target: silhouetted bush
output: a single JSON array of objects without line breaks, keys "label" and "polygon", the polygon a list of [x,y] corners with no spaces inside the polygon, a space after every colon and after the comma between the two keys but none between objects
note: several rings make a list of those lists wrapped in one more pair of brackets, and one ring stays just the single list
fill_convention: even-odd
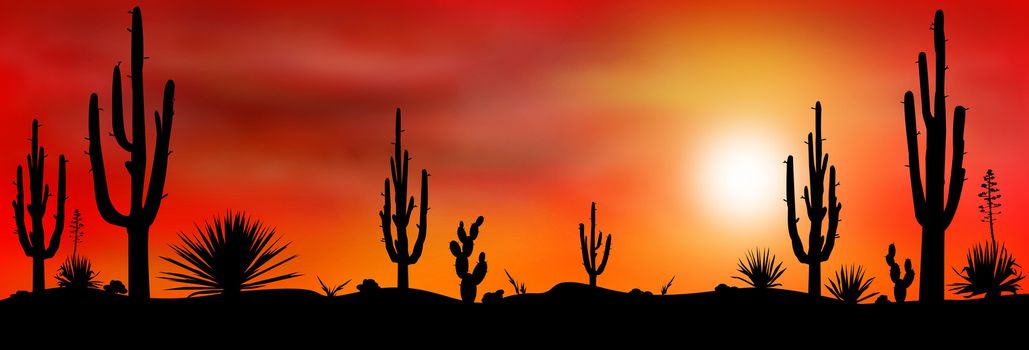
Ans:
[{"label": "silhouetted bush", "polygon": [[109,293],[116,294],[126,294],[127,290],[123,282],[119,280],[111,280],[108,284],[103,287],[104,291]]},{"label": "silhouetted bush", "polygon": [[294,259],[295,254],[277,262],[272,261],[288,247],[289,243],[278,245],[279,238],[275,236],[275,229],[267,227],[258,220],[253,221],[244,213],[228,213],[222,218],[214,218],[213,223],[206,223],[203,229],[196,225],[197,234],[191,237],[179,232],[183,246],[170,246],[182,261],[162,256],[161,258],[187,271],[187,273],[163,272],[161,278],[188,285],[169,289],[194,291],[188,296],[218,294],[222,294],[230,298],[238,296],[241,291],[261,288],[270,283],[301,276],[294,272],[264,278],[266,273]]},{"label": "silhouetted bush", "polygon": [[504,289],[499,289],[494,292],[485,292],[481,300],[483,304],[494,304],[499,302],[503,299],[504,295]]},{"label": "silhouetted bush", "polygon": [[368,293],[375,292],[381,289],[378,283],[373,279],[364,279],[361,284],[356,287],[357,290],[362,293]]}]

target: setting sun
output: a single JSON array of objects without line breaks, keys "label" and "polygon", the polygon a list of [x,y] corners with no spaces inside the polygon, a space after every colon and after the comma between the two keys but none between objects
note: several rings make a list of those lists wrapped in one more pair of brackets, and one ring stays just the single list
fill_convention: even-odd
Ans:
[{"label": "setting sun", "polygon": [[784,158],[784,154],[770,136],[759,130],[737,128],[712,132],[710,137],[699,150],[703,150],[702,162],[698,164],[701,168],[691,170],[700,173],[702,177],[694,180],[701,196],[694,196],[695,199],[703,201],[702,207],[707,207],[710,214],[716,216],[716,220],[725,222],[738,229],[747,229],[782,210],[781,191],[782,166],[780,158]]}]

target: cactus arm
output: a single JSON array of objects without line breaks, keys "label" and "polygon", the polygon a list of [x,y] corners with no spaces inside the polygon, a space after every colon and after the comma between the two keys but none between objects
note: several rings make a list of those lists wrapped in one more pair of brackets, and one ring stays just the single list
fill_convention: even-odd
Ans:
[{"label": "cactus arm", "polygon": [[[419,224],[417,224],[418,231],[416,240],[411,252],[409,261],[413,263],[417,262],[422,254],[424,242],[426,237],[427,223],[428,197],[428,188],[429,184],[428,179],[428,173],[424,168],[422,171],[422,178],[421,195],[419,208],[420,212],[419,219]],[[411,200],[413,205],[413,197]]]},{"label": "cactus arm", "polygon": [[926,199],[921,177],[920,159],[918,141],[917,137],[918,133],[915,117],[914,97],[911,91],[905,93],[903,104],[904,108],[906,133],[907,139],[908,162],[909,174],[911,184],[913,203],[916,220],[920,225],[924,225],[925,221]]},{"label": "cactus arm", "polygon": [[593,274],[592,266],[593,267],[590,261],[588,253],[588,249],[585,234],[585,228],[584,224],[580,223],[579,225],[580,239],[580,249],[582,256],[583,264],[586,269],[588,274]]},{"label": "cactus arm", "polygon": [[796,207],[793,160],[793,156],[788,156],[786,163],[786,190],[787,216],[787,222],[788,230],[792,245],[793,251],[796,256],[801,263],[807,263],[808,258],[799,235],[797,224],[799,220],[796,215]]},{"label": "cactus arm", "polygon": [[949,190],[943,220],[943,228],[949,227],[949,226],[955,216],[965,179],[965,169],[963,168],[964,146],[964,141],[963,136],[965,124],[965,108],[961,106],[956,106],[954,114],[953,147],[952,157],[951,174],[949,185]]},{"label": "cactus arm", "polygon": [[390,260],[395,263],[398,262],[396,249],[395,248],[395,243],[392,236],[392,230],[390,222],[390,201],[391,197],[390,184],[390,180],[386,179],[384,182],[384,190],[383,194],[384,200],[384,207],[379,213],[381,221],[381,227],[383,235],[383,241]]},{"label": "cactus arm", "polygon": [[112,77],[112,124],[113,134],[119,146],[126,151],[132,151],[132,144],[128,139],[125,129],[121,79],[120,63],[114,67]]},{"label": "cactus arm", "polygon": [[472,272],[467,278],[468,281],[476,285],[480,284],[484,279],[487,273],[488,268],[484,252],[480,252],[479,258],[477,263]]},{"label": "cactus arm", "polygon": [[825,236],[825,243],[820,255],[821,261],[826,262],[834,248],[835,241],[838,237],[839,214],[842,208],[842,204],[838,203],[838,199],[836,195],[836,189],[837,187],[835,166],[830,166],[829,173],[829,181],[830,185],[829,189],[828,226]]},{"label": "cactus arm", "polygon": [[89,151],[94,187],[94,193],[99,213],[104,220],[116,226],[125,227],[129,226],[129,219],[128,215],[123,214],[117,210],[114,206],[110,196],[103,157],[102,145],[100,133],[98,97],[94,92],[90,97],[89,108],[89,137]]},{"label": "cactus arm", "polygon": [[25,222],[24,186],[23,181],[23,171],[22,166],[18,165],[16,181],[17,192],[16,197],[12,204],[14,208],[14,216],[17,228],[19,244],[27,257],[32,257],[32,246],[28,236],[27,226]]},{"label": "cactus arm", "polygon": [[165,194],[164,189],[167,177],[168,162],[170,154],[170,139],[174,114],[174,96],[175,86],[173,81],[169,80],[165,86],[163,106],[163,113],[155,112],[156,143],[149,185],[143,211],[146,223],[150,224],[154,222]]},{"label": "cactus arm", "polygon": [[611,248],[611,244],[612,240],[611,234],[608,234],[606,239],[605,248],[600,266],[596,270],[596,274],[602,274],[605,270]]},{"label": "cactus arm", "polygon": [[51,258],[56,254],[61,242],[65,220],[65,202],[67,198],[66,191],[66,160],[63,154],[59,156],[59,172],[57,196],[57,202],[54,228],[49,243],[43,255],[45,259]]}]

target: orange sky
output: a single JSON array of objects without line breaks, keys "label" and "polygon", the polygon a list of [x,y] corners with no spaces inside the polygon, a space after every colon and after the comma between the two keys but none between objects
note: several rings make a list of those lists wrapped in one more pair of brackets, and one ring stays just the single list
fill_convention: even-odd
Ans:
[{"label": "orange sky", "polygon": [[[487,217],[475,249],[486,251],[491,270],[479,290],[509,289],[502,269],[507,269],[536,293],[562,281],[587,281],[578,249],[577,224],[588,220],[590,201],[597,201],[599,228],[614,235],[611,261],[598,283],[609,288],[656,290],[675,274],[673,293],[706,291],[731,280],[737,259],[750,247],[768,247],[785,262],[784,288],[805,290],[806,268],[791,255],[785,224],[783,160],[790,154],[806,158],[803,139],[812,126],[814,101],[822,100],[827,150],[838,170],[843,208],[839,242],[823,271],[828,274],[842,264],[861,263],[876,277],[874,291],[892,291],[883,257],[888,244],[896,241],[899,257],[911,257],[917,269],[920,231],[913,217],[907,172],[901,99],[904,91],[917,89],[916,53],[931,50],[930,22],[936,7],[947,13],[949,109],[956,103],[970,107],[966,132],[968,183],[947,240],[947,266],[960,265],[966,247],[989,236],[976,211],[978,182],[987,168],[995,168],[1005,201],[997,233],[1019,259],[1029,257],[1025,234],[1029,168],[1019,156],[1028,147],[1029,87],[1027,5],[1017,2],[823,2],[649,2],[645,4],[537,1],[485,4],[473,1],[365,2],[292,0],[288,1],[145,2],[147,110],[157,109],[164,80],[175,79],[178,94],[166,199],[151,234],[151,275],[172,269],[157,256],[168,256],[176,233],[227,209],[245,210],[277,228],[299,257],[290,267],[305,275],[276,286],[317,289],[316,275],[328,281],[374,278],[387,287],[395,284],[395,271],[379,241],[378,216],[382,178],[387,178],[394,107],[403,107],[413,169],[428,168],[432,175],[430,226],[423,259],[411,268],[411,286],[457,297],[458,285],[447,243],[454,238],[458,221]],[[0,140],[0,164],[10,179],[27,152],[31,118],[42,119],[41,138],[51,155],[69,156],[68,210],[83,210],[87,234],[79,251],[93,259],[104,280],[126,278],[126,233],[100,220],[93,202],[85,146],[88,93],[101,94],[101,107],[109,108],[111,67],[128,59],[130,1],[107,1],[100,5],[50,2],[10,3],[0,15],[0,100],[4,109]],[[0,296],[30,287],[30,264],[12,234],[0,239]],[[128,197],[119,154],[105,142],[114,192]],[[46,262],[49,276],[72,250],[67,239],[56,258]],[[154,295],[167,298],[185,294],[163,290],[173,285],[154,278]],[[798,186],[806,185],[806,170],[798,169]],[[0,224],[13,229],[13,220],[4,215]],[[13,185],[0,193],[13,199]]]}]

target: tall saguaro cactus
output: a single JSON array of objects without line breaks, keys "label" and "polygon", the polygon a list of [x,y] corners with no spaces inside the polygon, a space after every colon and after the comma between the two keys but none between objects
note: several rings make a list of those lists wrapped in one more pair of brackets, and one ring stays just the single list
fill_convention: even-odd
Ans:
[{"label": "tall saguaro cactus", "polygon": [[[789,156],[786,162],[786,201],[788,210],[787,217],[788,229],[794,253],[800,262],[809,266],[808,290],[809,296],[821,296],[821,263],[828,260],[838,237],[837,231],[842,204],[838,202],[836,194],[837,181],[835,167],[829,165],[829,155],[822,153],[821,114],[820,102],[815,103],[815,133],[809,133],[807,138],[808,152],[808,167],[810,187],[805,186],[803,198],[805,201],[807,216],[810,222],[808,241],[808,250],[806,251],[799,235],[794,180],[793,155]],[[828,207],[823,204],[824,183],[827,167],[829,172]],[[824,236],[822,234],[822,226],[828,214],[828,226]]]},{"label": "tall saguaro cactus", "polygon": [[[421,179],[422,183],[417,237],[414,245],[409,252],[407,229],[415,206],[413,196],[408,197],[408,165],[410,158],[407,149],[402,149],[401,140],[401,110],[397,107],[396,116],[394,154],[390,159],[391,175],[394,192],[391,197],[390,184],[390,178],[385,179],[384,186],[384,207],[379,213],[385,246],[390,260],[397,265],[398,274],[397,283],[397,289],[408,289],[409,285],[408,270],[409,265],[416,263],[421,256],[427,228],[426,224],[428,205],[428,173],[424,168],[421,173]],[[395,201],[395,212],[391,212],[391,199]],[[396,227],[396,239],[393,235],[392,226]]]},{"label": "tall saguaro cactus", "polygon": [[457,234],[459,241],[451,241],[449,247],[451,252],[455,257],[455,267],[457,275],[461,280],[460,289],[462,300],[466,303],[474,303],[477,292],[477,287],[483,280],[487,272],[487,267],[486,256],[484,252],[480,252],[476,265],[471,273],[469,273],[469,259],[474,249],[474,241],[477,237],[484,218],[480,216],[472,224],[469,231],[466,232],[463,221],[459,223]]},{"label": "tall saguaro cactus", "polygon": [[130,153],[130,160],[124,164],[130,176],[130,206],[127,213],[120,212],[112,202],[108,185],[101,141],[98,95],[94,93],[90,95],[89,110],[89,156],[91,162],[96,203],[102,218],[113,225],[126,228],[128,236],[128,272],[130,297],[139,300],[150,299],[149,279],[148,240],[150,227],[154,222],[163,199],[170,152],[169,147],[174,111],[173,107],[175,86],[173,80],[168,80],[165,86],[163,100],[163,112],[154,112],[156,136],[152,167],[148,185],[146,168],[148,151],[144,97],[143,69],[144,57],[142,20],[139,6],[132,9],[131,44],[131,76],[132,98],[131,141],[126,131],[123,112],[120,64],[114,67],[112,82],[112,104],[111,108],[113,136],[121,148]]},{"label": "tall saguaro cactus", "polygon": [[63,154],[59,156],[59,169],[57,191],[57,200],[55,220],[53,231],[50,236],[49,245],[45,245],[43,222],[49,199],[52,195],[48,184],[44,184],[44,161],[46,157],[45,149],[38,142],[38,120],[33,120],[31,143],[32,147],[31,152],[27,157],[30,202],[26,206],[31,221],[31,231],[29,231],[25,218],[26,207],[22,165],[18,165],[16,179],[17,195],[12,203],[14,211],[18,237],[21,246],[25,254],[33,259],[32,285],[33,293],[42,293],[45,289],[45,274],[44,261],[54,256],[59,248],[65,219],[66,181],[66,161]]},{"label": "tall saguaro cactus", "polygon": [[[953,147],[951,151],[950,179],[947,185],[947,197],[944,198],[947,145],[946,98],[945,91],[946,53],[945,49],[944,16],[942,10],[937,10],[931,28],[934,32],[935,66],[935,96],[930,98],[926,52],[919,52],[918,61],[922,117],[926,131],[924,186],[920,161],[914,97],[911,91],[906,91],[903,101],[911,186],[915,217],[922,228],[921,261],[921,274],[919,290],[919,301],[934,303],[942,302],[944,298],[944,250],[945,232],[951,223],[957,210],[965,178],[965,170],[962,165],[964,154],[964,132],[966,108],[959,105],[954,108]],[[934,104],[929,101],[935,99]]]},{"label": "tall saguaro cactus", "polygon": [[608,235],[604,244],[605,248],[601,262],[597,266],[597,253],[605,236],[601,230],[599,237],[597,237],[596,222],[596,202],[591,203],[590,228],[590,238],[589,242],[586,241],[584,224],[580,223],[579,226],[581,249],[583,264],[589,277],[590,286],[596,287],[596,281],[598,276],[604,272],[607,264],[611,247],[611,234]]}]

